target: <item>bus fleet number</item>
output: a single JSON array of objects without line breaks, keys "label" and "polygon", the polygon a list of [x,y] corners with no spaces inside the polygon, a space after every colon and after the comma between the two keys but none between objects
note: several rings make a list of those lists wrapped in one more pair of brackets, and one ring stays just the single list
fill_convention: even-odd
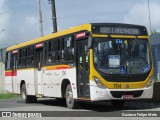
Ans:
[{"label": "bus fleet number", "polygon": [[121,89],[121,84],[113,84],[113,89]]}]

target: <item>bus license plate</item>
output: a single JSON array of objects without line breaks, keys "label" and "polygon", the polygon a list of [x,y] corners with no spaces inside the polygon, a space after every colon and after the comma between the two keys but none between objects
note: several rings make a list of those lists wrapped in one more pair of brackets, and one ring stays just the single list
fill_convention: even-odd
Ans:
[{"label": "bus license plate", "polygon": [[123,95],[122,98],[125,99],[133,99],[133,95]]}]

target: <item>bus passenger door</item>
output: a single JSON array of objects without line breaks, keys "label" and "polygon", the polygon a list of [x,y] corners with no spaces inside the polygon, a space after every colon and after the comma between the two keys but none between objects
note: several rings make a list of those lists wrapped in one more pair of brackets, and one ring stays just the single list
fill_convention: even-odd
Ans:
[{"label": "bus passenger door", "polygon": [[43,84],[43,78],[42,80],[43,76],[43,75],[42,71],[43,73],[42,67],[43,53],[43,48],[36,48],[35,53],[35,82],[36,94],[43,94],[43,86],[42,88]]},{"label": "bus passenger door", "polygon": [[12,85],[13,93],[17,93],[18,92],[17,83],[17,54],[13,54],[12,57]]},{"label": "bus passenger door", "polygon": [[89,79],[89,57],[88,44],[87,40],[79,40],[81,41],[77,41],[77,77],[78,83],[77,81],[78,85],[78,95],[79,97],[88,98],[90,97]]}]

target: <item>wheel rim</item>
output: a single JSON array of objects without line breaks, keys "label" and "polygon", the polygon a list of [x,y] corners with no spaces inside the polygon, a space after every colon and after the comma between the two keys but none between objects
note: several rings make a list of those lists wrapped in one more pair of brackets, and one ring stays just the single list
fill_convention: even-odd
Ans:
[{"label": "wheel rim", "polygon": [[72,104],[73,98],[73,94],[71,90],[69,90],[68,92],[67,90],[66,96],[67,104]]}]

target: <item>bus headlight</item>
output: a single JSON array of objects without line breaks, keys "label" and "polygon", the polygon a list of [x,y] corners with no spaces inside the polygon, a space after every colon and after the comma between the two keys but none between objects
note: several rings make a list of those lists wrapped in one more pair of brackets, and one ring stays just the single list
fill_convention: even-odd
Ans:
[{"label": "bus headlight", "polygon": [[94,81],[96,82],[97,86],[101,87],[106,88],[103,84],[98,78],[94,76]]},{"label": "bus headlight", "polygon": [[154,82],[154,78],[152,76],[146,86],[147,87],[151,87],[152,86]]}]

